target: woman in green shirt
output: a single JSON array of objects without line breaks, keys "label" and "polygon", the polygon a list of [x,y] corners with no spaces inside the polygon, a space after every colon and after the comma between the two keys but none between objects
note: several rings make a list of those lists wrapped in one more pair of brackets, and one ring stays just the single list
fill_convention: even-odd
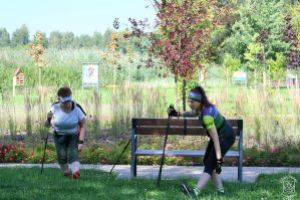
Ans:
[{"label": "woman in green shirt", "polygon": [[223,163],[223,158],[235,141],[235,134],[233,129],[231,126],[221,114],[216,107],[216,106],[209,102],[209,101],[204,90],[201,86],[197,86],[190,91],[188,100],[189,106],[192,110],[192,112],[188,112],[180,113],[173,109],[169,109],[168,111],[171,116],[198,117],[204,127],[207,131],[210,140],[206,149],[205,155],[203,160],[204,166],[204,170],[203,174],[194,188],[191,188],[184,184],[182,184],[181,188],[184,193],[190,197],[197,197],[211,178],[216,188],[219,193],[224,193],[224,190],[220,174],[222,170],[221,167]]}]

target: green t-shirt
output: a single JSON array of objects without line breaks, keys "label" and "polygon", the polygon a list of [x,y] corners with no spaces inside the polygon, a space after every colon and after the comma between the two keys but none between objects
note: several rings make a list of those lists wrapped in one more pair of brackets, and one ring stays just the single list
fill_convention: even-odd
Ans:
[{"label": "green t-shirt", "polygon": [[202,110],[200,117],[199,117],[205,129],[206,128],[208,130],[212,128],[216,127],[216,129],[220,129],[223,124],[225,119],[224,118],[220,113],[215,106],[211,105],[211,106],[204,107]]}]

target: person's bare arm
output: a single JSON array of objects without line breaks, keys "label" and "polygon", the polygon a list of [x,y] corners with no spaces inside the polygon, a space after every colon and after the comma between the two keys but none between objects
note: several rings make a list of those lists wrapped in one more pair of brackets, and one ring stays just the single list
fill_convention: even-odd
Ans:
[{"label": "person's bare arm", "polygon": [[[84,118],[83,120],[79,122],[79,141],[84,141],[85,135],[85,133],[86,123]],[[78,150],[81,151],[83,147],[83,144],[79,144],[78,146]]]},{"label": "person's bare arm", "polygon": [[44,124],[46,127],[50,127],[51,123],[51,120],[53,116],[53,113],[51,111],[47,114],[47,118]]},{"label": "person's bare arm", "polygon": [[179,112],[179,116],[186,117],[197,117],[198,116],[196,112],[192,110],[192,111]]},{"label": "person's bare arm", "polygon": [[211,128],[208,131],[208,132],[212,139],[214,144],[216,154],[216,158],[219,159],[221,159],[222,158],[220,144],[219,137],[215,126]]}]

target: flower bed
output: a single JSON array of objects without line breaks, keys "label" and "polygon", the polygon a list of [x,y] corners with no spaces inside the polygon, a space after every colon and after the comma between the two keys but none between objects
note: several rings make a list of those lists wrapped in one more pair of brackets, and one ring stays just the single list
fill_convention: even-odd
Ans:
[{"label": "flower bed", "polygon": [[[288,147],[266,148],[265,149],[254,147],[244,149],[244,158],[243,162],[244,166],[300,166],[300,161],[297,152],[299,152],[299,147],[295,147],[287,146]],[[35,148],[28,147],[22,142],[17,143],[7,144],[0,144],[0,163],[39,163],[42,161],[44,146],[43,144],[36,145]],[[125,145],[126,141],[121,141],[113,144],[104,143],[100,144],[88,144],[80,155],[80,159],[82,163],[97,164],[113,164]],[[202,165],[202,158],[188,157],[166,157],[166,165]],[[50,163],[56,162],[56,154],[54,144],[49,144],[46,151],[45,162]],[[150,165],[154,164],[156,165],[160,163],[160,156],[139,157],[139,164]],[[130,151],[129,147],[121,158],[119,164],[130,164]],[[225,166],[237,166],[237,158],[225,158]],[[170,148],[175,146],[168,145]],[[147,147],[150,148],[149,144]]]}]

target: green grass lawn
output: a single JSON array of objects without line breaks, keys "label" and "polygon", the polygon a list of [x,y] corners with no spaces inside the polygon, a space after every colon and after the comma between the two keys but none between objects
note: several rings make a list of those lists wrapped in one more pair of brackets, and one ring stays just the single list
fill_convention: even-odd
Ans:
[{"label": "green grass lawn", "polygon": [[[139,200],[143,199],[148,200],[174,200],[187,199],[178,189],[182,180],[162,181],[160,189],[155,186],[156,180],[150,180],[138,179],[128,180],[118,179],[113,175],[99,171],[91,170],[82,170],[80,180],[73,180],[63,177],[58,169],[45,169],[44,174],[40,176],[40,169],[36,168],[0,168],[0,199],[41,199],[45,200],[50,199],[70,199],[74,200],[79,199],[84,200],[89,199],[106,200]],[[261,200],[272,199],[282,199],[282,184],[279,180],[287,174],[279,174],[275,175],[261,175],[256,183],[251,184],[247,183],[240,184],[238,183],[224,183],[228,193],[224,196],[221,196],[214,193],[213,186],[210,184],[199,199],[257,199]],[[294,199],[300,199],[300,189],[296,182],[296,195]],[[300,174],[291,174],[297,179],[298,185],[300,181]],[[196,180],[186,180],[191,184],[195,184]]]}]

